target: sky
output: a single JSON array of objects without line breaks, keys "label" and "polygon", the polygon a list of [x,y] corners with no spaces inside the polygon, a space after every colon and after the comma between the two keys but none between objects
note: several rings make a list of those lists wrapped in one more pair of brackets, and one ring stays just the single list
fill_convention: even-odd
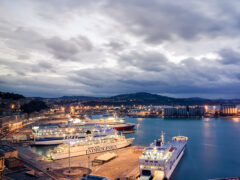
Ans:
[{"label": "sky", "polygon": [[229,98],[240,98],[240,0],[210,0],[206,1],[194,0],[118,0],[50,0],[46,1],[40,0],[0,0],[0,91],[14,92],[29,96],[56,97],[67,95],[105,96],[138,92],[146,92],[177,97]]}]

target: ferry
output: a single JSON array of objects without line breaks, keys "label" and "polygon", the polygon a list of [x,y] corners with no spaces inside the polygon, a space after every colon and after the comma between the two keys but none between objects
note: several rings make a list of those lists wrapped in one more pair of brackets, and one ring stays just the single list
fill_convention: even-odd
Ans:
[{"label": "ferry", "polygon": [[59,126],[53,127],[46,127],[38,128],[36,131],[36,126],[33,131],[34,133],[34,145],[56,145],[61,144],[67,142],[71,139],[72,140],[85,139],[88,134],[92,134],[93,137],[102,137],[110,134],[114,134],[115,130],[110,127],[100,127],[99,125],[93,124],[88,124],[84,125],[80,125],[64,127],[57,127]]},{"label": "ferry", "polygon": [[114,117],[110,117],[101,119],[96,119],[90,120],[92,119],[84,120],[83,120],[73,115],[69,121],[74,124],[82,124],[80,125],[86,124],[93,123],[101,125],[101,126],[106,125],[113,128],[114,129],[118,131],[131,130],[133,130],[135,126],[135,124],[133,123],[125,123],[125,119],[123,118],[119,118],[115,115]]},{"label": "ferry", "polygon": [[131,123],[117,123],[119,124],[115,124],[109,125],[109,126],[118,131],[123,131],[128,130],[126,131],[133,130],[135,126],[135,124]]},{"label": "ferry", "polygon": [[165,144],[164,143],[164,133],[162,133],[161,138],[157,140],[154,141],[149,147],[145,149],[139,159],[140,180],[147,180],[151,179],[160,180],[165,180],[170,178],[173,172],[183,155],[185,150],[188,139],[188,137],[182,136],[177,136],[173,137],[171,141],[169,143]]},{"label": "ferry", "polygon": [[72,140],[65,144],[58,145],[57,147],[52,150],[51,149],[48,153],[48,157],[53,160],[61,159],[66,158],[77,156],[92,154],[106,151],[113,150],[126,147],[132,144],[134,138],[130,138],[126,139],[125,136],[116,134],[112,135],[108,135],[103,137],[94,137],[90,135],[87,138],[76,141]]}]

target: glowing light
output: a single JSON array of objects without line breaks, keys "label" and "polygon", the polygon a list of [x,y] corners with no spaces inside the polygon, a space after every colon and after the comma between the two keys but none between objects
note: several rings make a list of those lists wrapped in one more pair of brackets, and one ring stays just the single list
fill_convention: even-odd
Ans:
[{"label": "glowing light", "polygon": [[15,108],[15,104],[11,104],[11,109],[14,109]]},{"label": "glowing light", "polygon": [[232,118],[233,122],[238,123],[240,122],[239,119],[240,118]]},{"label": "glowing light", "polygon": [[206,104],[204,107],[206,111],[208,110],[208,106]]}]

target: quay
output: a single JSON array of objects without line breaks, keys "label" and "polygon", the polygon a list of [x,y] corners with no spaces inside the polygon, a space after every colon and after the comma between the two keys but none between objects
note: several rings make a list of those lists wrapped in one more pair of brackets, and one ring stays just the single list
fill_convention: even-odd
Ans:
[{"label": "quay", "polygon": [[18,150],[19,156],[23,161],[35,168],[41,171],[45,174],[52,179],[65,179],[70,177],[72,179],[78,179],[84,175],[84,174],[88,174],[106,177],[109,180],[114,180],[118,178],[123,179],[135,179],[139,176],[138,159],[142,152],[145,147],[134,146],[130,146],[125,148],[109,151],[109,152],[114,153],[118,156],[117,157],[103,164],[96,166],[92,166],[92,163],[96,157],[104,154],[105,152],[88,155],[79,156],[70,158],[71,165],[71,169],[75,172],[73,176],[64,174],[69,167],[69,158],[57,160],[49,160],[45,157],[41,156],[30,149],[30,147],[14,147]]}]

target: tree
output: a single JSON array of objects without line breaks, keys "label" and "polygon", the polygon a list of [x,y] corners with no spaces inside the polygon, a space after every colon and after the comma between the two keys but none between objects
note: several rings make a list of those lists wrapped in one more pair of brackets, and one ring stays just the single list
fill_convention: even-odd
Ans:
[{"label": "tree", "polygon": [[36,112],[43,110],[41,109],[46,109],[49,107],[44,103],[46,102],[35,100],[32,101],[27,104],[23,104],[25,105],[21,106],[21,110],[24,112],[29,114],[33,112],[38,111]]}]

